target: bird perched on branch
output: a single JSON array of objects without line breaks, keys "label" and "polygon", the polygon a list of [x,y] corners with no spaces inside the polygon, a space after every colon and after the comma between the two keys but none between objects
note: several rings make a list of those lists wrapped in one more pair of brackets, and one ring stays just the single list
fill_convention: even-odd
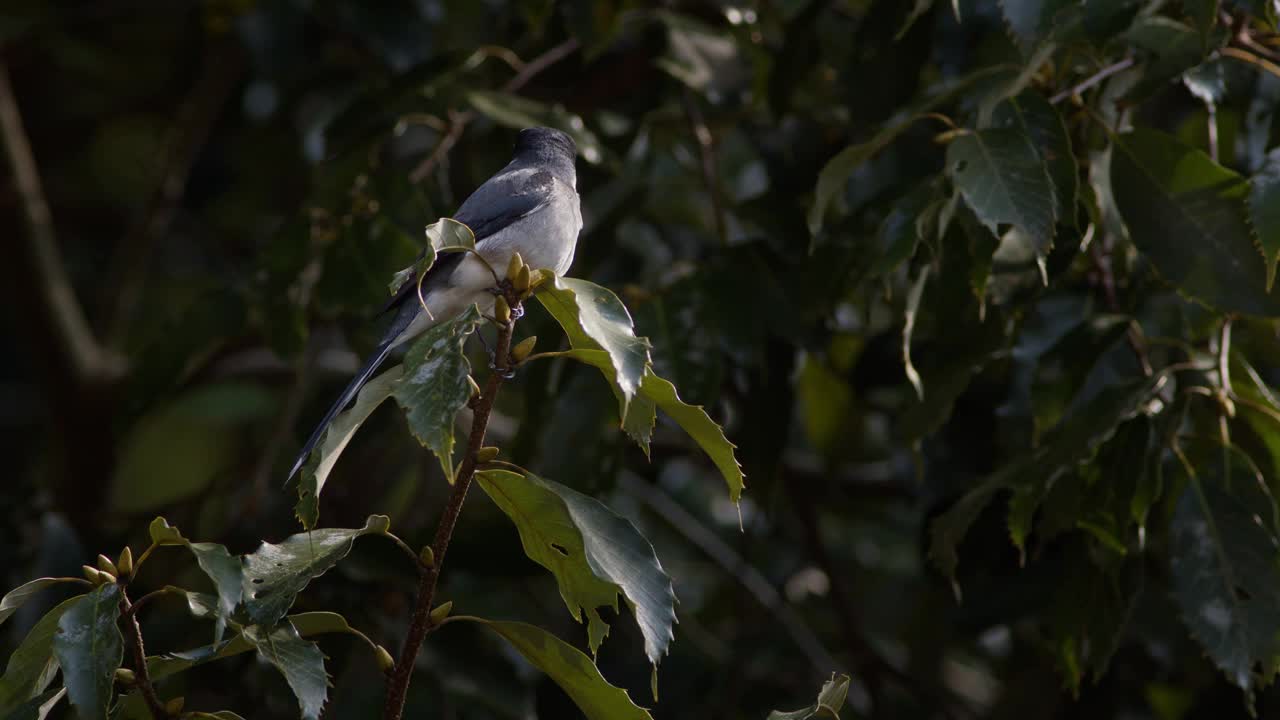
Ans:
[{"label": "bird perched on branch", "polygon": [[[453,217],[473,231],[477,250],[502,280],[513,253],[518,252],[530,268],[547,268],[562,276],[571,264],[582,223],[575,168],[576,145],[570,136],[552,128],[536,127],[519,131],[511,162],[472,192]],[[384,311],[394,315],[380,342],[319,423],[301,449],[289,473],[289,480],[298,472],[336,415],[355,399],[359,391],[395,348],[409,341],[438,323],[449,320],[475,302],[488,313],[494,304],[494,276],[489,267],[469,253],[442,254],[428,270],[420,285],[428,313],[417,298],[418,278],[414,276],[404,283]]]}]

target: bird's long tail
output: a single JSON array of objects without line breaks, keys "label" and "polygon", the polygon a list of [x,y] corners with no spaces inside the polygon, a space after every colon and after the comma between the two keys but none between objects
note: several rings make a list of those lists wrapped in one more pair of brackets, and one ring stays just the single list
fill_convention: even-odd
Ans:
[{"label": "bird's long tail", "polygon": [[379,368],[395,346],[396,335],[392,332],[379,344],[325,415],[306,441],[295,460],[286,481],[292,480],[321,439],[334,417],[353,401],[361,389]]}]

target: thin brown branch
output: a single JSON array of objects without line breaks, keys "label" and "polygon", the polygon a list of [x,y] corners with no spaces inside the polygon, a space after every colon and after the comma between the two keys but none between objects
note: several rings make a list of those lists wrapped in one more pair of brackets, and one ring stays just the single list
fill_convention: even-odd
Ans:
[{"label": "thin brown branch", "polygon": [[157,694],[151,681],[146,661],[146,652],[139,622],[134,611],[134,607],[129,600],[126,587],[121,584],[121,612],[130,633],[137,686],[154,719],[161,720],[170,716]]},{"label": "thin brown branch", "polygon": [[[472,400],[473,418],[464,459],[456,478],[453,490],[444,510],[431,546],[433,563],[421,573],[416,603],[402,650],[389,680],[383,715],[384,720],[400,720],[418,652],[426,635],[439,625],[432,624],[430,616],[440,572],[463,504],[477,468],[477,454],[483,445],[489,419],[499,390],[512,367],[510,352],[515,322],[514,318],[499,324],[493,368],[480,395]],[[514,310],[520,306],[520,297],[504,282],[503,286],[509,306]]]},{"label": "thin brown branch", "polygon": [[92,333],[67,274],[57,245],[51,213],[44,194],[37,167],[15,98],[6,65],[0,61],[0,141],[21,201],[23,218],[27,227],[26,250],[20,257],[29,258],[29,267],[23,271],[36,278],[37,304],[58,342],[61,351],[79,382],[89,383],[116,378],[124,368],[121,360],[101,347]]},{"label": "thin brown branch", "polygon": [[1108,78],[1133,66],[1136,62],[1133,57],[1127,57],[1102,69],[1069,89],[1059,92],[1050,98],[1051,104],[1057,104],[1087,90]]},{"label": "thin brown branch", "polygon": [[716,233],[721,245],[728,245],[728,229],[718,175],[714,138],[697,103],[697,99],[689,89],[685,88],[682,97],[684,109],[698,145],[702,178],[710,199]]},{"label": "thin brown branch", "polygon": [[167,232],[177,214],[193,166],[210,135],[221,110],[237,86],[244,65],[239,47],[229,41],[221,49],[208,57],[203,73],[180,110],[162,152],[158,182],[145,210],[122,240],[113,258],[102,300],[110,310],[104,325],[107,331],[106,340],[110,347],[122,347],[141,297],[153,247]]},{"label": "thin brown branch", "polygon": [[[474,119],[475,112],[469,111],[450,111],[450,122],[449,129],[430,154],[410,172],[409,177],[412,182],[418,183],[431,174],[444,159],[460,139],[468,124]],[[502,92],[513,93],[521,89],[546,69],[573,53],[581,46],[575,37],[553,47],[524,65],[520,69],[502,88]]]}]

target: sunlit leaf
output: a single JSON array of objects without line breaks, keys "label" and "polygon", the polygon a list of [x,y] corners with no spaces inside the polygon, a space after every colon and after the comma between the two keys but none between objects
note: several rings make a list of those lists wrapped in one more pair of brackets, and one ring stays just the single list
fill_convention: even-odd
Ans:
[{"label": "sunlit leaf", "polygon": [[112,694],[115,670],[119,667],[123,658],[123,637],[117,624],[120,614],[121,595],[119,586],[107,582],[87,594],[75,598],[59,619],[52,643],[52,652],[62,669],[62,680],[67,689],[70,702],[82,718],[105,717]]},{"label": "sunlit leaf", "polygon": [[293,624],[287,620],[267,631],[257,626],[247,627],[242,635],[257,651],[259,658],[277,668],[285,678],[298,701],[303,720],[318,720],[325,704],[329,682],[324,663],[325,657],[316,644],[302,638]]},{"label": "sunlit leaf", "polygon": [[675,618],[673,587],[649,543],[632,524],[598,501],[558,483],[531,475],[522,475],[502,470],[484,470],[475,475],[482,488],[518,527],[526,555],[555,574],[561,593],[570,611],[581,623],[584,612],[589,625],[590,647],[595,653],[609,628],[597,611],[602,606],[617,610],[617,594],[621,591],[632,609],[645,641],[646,656],[655,667],[668,650]]},{"label": "sunlit leaf", "polygon": [[769,714],[767,720],[809,720],[815,718],[829,718],[838,720],[840,711],[844,704],[851,679],[848,675],[840,674],[834,676],[824,684],[815,703],[809,707],[789,712],[773,711]]},{"label": "sunlit leaf", "polygon": [[252,623],[269,627],[282,617],[293,603],[295,597],[310,581],[326,572],[349,553],[356,538],[369,534],[380,534],[388,532],[389,520],[386,516],[374,515],[369,517],[362,528],[354,529],[323,528],[293,535],[278,544],[264,543],[251,554],[244,556],[243,587],[245,610]]},{"label": "sunlit leaf", "polygon": [[540,628],[525,623],[495,621],[465,616],[455,616],[455,620],[475,622],[483,625],[504,639],[526,659],[560,686],[588,720],[652,720],[651,715],[632,701],[626,691],[608,683],[588,656]]}]

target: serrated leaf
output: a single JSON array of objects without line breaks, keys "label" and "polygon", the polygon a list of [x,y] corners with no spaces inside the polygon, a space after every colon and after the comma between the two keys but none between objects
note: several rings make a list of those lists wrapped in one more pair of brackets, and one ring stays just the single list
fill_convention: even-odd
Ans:
[{"label": "serrated leaf", "polygon": [[58,671],[59,665],[51,650],[60,619],[66,611],[79,604],[83,596],[77,596],[61,603],[46,613],[31,629],[23,640],[8,658],[4,673],[0,678],[0,714],[11,712],[29,700],[43,693]]},{"label": "serrated leaf", "polygon": [[1046,256],[1052,247],[1057,210],[1053,183],[1039,152],[1028,136],[1020,130],[993,128],[964,134],[950,144],[947,151],[947,166],[949,175],[978,219],[996,235],[1001,234],[1000,225],[1012,225],[1028,235],[1041,256]]},{"label": "serrated leaf", "polygon": [[1078,189],[1078,167],[1073,153],[1071,139],[1064,120],[1047,98],[1035,91],[1026,91],[997,105],[993,115],[994,126],[1020,130],[1031,141],[1050,177],[1054,188],[1057,220],[1069,223],[1074,221]]},{"label": "serrated leaf", "polygon": [[293,535],[278,544],[264,543],[251,554],[244,556],[243,579],[243,593],[246,614],[254,624],[269,626],[284,616],[298,594],[310,581],[326,572],[349,553],[356,539],[364,535],[385,533],[390,525],[387,516],[370,515],[362,529],[319,529]]},{"label": "serrated leaf", "polygon": [[1087,677],[1096,682],[1105,674],[1111,658],[1118,647],[1121,635],[1137,604],[1143,585],[1143,568],[1140,560],[1134,559],[1113,568],[1102,568],[1091,563],[1084,549],[1078,547],[1063,570],[1063,576],[1069,578],[1055,595],[1048,614],[1051,649],[1070,689],[1076,694]]},{"label": "serrated leaf", "polygon": [[257,626],[246,627],[242,636],[257,650],[259,658],[278,668],[298,700],[303,720],[318,720],[326,700],[329,682],[324,664],[325,656],[314,642],[304,640],[295,626],[287,620],[267,631]]},{"label": "serrated leaf", "polygon": [[7,593],[0,600],[0,624],[2,624],[10,617],[31,597],[47,587],[62,583],[71,583],[80,584],[77,578],[61,578],[47,577],[30,581]]},{"label": "serrated leaf", "polygon": [[479,309],[474,304],[460,314],[431,328],[415,341],[404,358],[403,371],[392,390],[392,395],[403,409],[411,431],[420,443],[435,454],[447,478],[452,482],[455,474],[453,459],[455,416],[471,397],[471,387],[467,379],[472,369],[464,351],[465,342],[481,321]]},{"label": "serrated leaf", "polygon": [[636,336],[631,316],[619,298],[610,290],[581,279],[554,277],[551,281],[539,286],[536,297],[563,328],[573,349],[602,350],[609,355],[612,381],[623,395],[622,417],[626,417],[630,402],[638,390],[649,360],[649,341],[645,338]]},{"label": "serrated leaf", "polygon": [[1250,187],[1243,177],[1213,162],[1207,155],[1168,135],[1150,129],[1138,129],[1117,137],[1111,166],[1112,192],[1133,242],[1165,279],[1200,302],[1220,310],[1267,316],[1280,315],[1280,298],[1267,295],[1265,264],[1248,225],[1245,201]]},{"label": "serrated leaf", "polygon": [[1265,266],[1265,277],[1264,288],[1267,293],[1271,292],[1275,282],[1277,264],[1280,260],[1280,149],[1275,149],[1268,154],[1262,167],[1250,180],[1250,191],[1248,199],[1250,222],[1256,239],[1262,249]]},{"label": "serrated leaf", "polygon": [[502,470],[484,470],[475,475],[482,488],[517,526],[526,555],[555,574],[562,596],[575,619],[587,619],[591,651],[595,653],[609,629],[596,610],[603,605],[617,611],[617,595],[620,591],[631,606],[645,641],[646,655],[655,668],[667,651],[675,621],[674,594],[670,579],[662,568],[650,544],[632,524],[596,500],[560,484],[532,475],[522,475]]},{"label": "serrated leaf", "polygon": [[1180,500],[1171,527],[1170,551],[1174,598],[1192,635],[1229,680],[1245,692],[1251,706],[1254,692],[1269,683],[1275,671],[1275,658],[1280,655],[1280,549],[1280,540],[1274,524],[1278,506],[1263,481],[1232,448],[1225,459],[1210,451],[1188,476],[1188,485]]},{"label": "serrated leaf", "polygon": [[361,388],[353,405],[333,418],[320,442],[309,456],[298,484],[298,501],[295,507],[295,514],[305,529],[313,529],[318,521],[320,495],[338,459],[356,432],[380,404],[391,396],[402,376],[404,366],[396,365],[380,374]]},{"label": "serrated leaf", "polygon": [[527,660],[554,681],[570,698],[588,720],[652,720],[652,716],[645,710],[635,705],[624,690],[608,683],[588,656],[542,629],[525,623],[496,621],[466,616],[455,616],[454,620],[463,620],[482,624],[505,640]]},{"label": "serrated leaf", "polygon": [[726,482],[731,500],[738,503],[745,485],[745,477],[734,453],[736,446],[729,442],[722,428],[714,422],[702,407],[688,404],[679,398],[676,388],[672,383],[656,375],[651,369],[647,369],[641,385],[641,394],[654,403],[676,422],[702,449],[714,463]]},{"label": "serrated leaf", "polygon": [[816,702],[811,706],[798,710],[786,712],[773,710],[768,716],[767,720],[809,720],[813,718],[830,718],[838,720],[840,711],[844,704],[851,679],[847,674],[835,675],[823,685]]},{"label": "serrated leaf", "polygon": [[153,542],[160,545],[182,545],[188,548],[195,557],[200,568],[214,584],[218,599],[218,612],[215,627],[215,642],[221,640],[228,619],[242,600],[242,588],[243,582],[241,558],[231,555],[224,545],[213,543],[195,543],[184,537],[177,527],[169,525],[165,518],[158,517],[150,524],[150,536]]},{"label": "serrated leaf", "polygon": [[58,621],[52,644],[52,652],[62,669],[62,677],[71,703],[81,718],[105,718],[112,695],[115,670],[119,667],[123,658],[123,638],[117,624],[120,614],[121,595],[119,586],[109,583],[99,586],[89,593],[73,599],[72,605],[64,611]]}]

